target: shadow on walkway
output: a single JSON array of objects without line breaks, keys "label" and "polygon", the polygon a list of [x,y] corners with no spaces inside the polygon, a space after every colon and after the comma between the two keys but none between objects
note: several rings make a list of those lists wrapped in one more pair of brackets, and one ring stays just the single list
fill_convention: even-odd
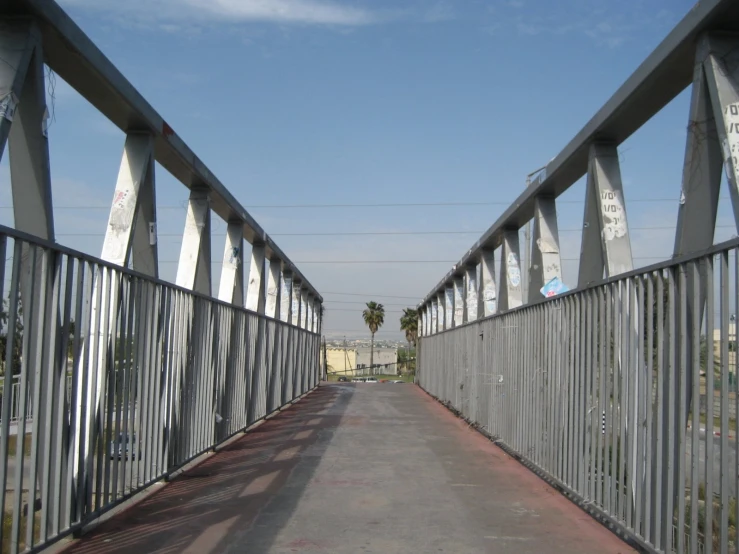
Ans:
[{"label": "shadow on walkway", "polygon": [[354,391],[354,387],[321,387],[289,409],[264,423],[206,461],[183,474],[141,503],[116,516],[70,546],[65,552],[69,554],[116,553],[128,554],[189,552],[203,554],[227,551],[237,534],[243,537],[259,513],[267,508],[287,482],[296,467],[300,465],[299,479],[291,478],[289,494],[280,493],[279,506],[267,529],[260,529],[261,547],[268,546],[288,522],[323,454],[330,443]]}]

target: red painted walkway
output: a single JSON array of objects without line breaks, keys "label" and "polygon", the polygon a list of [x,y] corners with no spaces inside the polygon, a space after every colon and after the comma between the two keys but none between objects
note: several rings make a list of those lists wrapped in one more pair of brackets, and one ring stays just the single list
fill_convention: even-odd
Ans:
[{"label": "red painted walkway", "polygon": [[412,554],[431,552],[464,553],[624,553],[633,551],[614,535],[415,386],[402,384],[327,384],[169,484],[138,505],[110,520],[69,547],[68,553],[289,553],[296,552]]}]

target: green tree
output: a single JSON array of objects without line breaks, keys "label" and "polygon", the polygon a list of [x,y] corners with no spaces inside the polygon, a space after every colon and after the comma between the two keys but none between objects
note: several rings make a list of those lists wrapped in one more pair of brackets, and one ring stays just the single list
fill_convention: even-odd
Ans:
[{"label": "green tree", "polygon": [[363,312],[363,318],[371,333],[371,344],[370,367],[370,371],[371,373],[374,363],[374,336],[378,329],[383,325],[385,312],[383,305],[372,301],[366,304],[367,308]]},{"label": "green tree", "polygon": [[[408,350],[410,358],[411,342],[415,348],[418,335],[418,315],[417,310],[410,308],[405,308],[400,318],[400,329],[405,332],[405,336],[409,346]],[[407,359],[407,368],[410,369],[410,359]]]}]

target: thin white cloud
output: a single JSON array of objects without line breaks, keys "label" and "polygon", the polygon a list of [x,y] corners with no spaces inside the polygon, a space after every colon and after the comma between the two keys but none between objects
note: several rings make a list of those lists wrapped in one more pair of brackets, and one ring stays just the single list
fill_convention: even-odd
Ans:
[{"label": "thin white cloud", "polygon": [[159,23],[165,22],[171,27],[175,21],[189,21],[193,20],[217,22],[270,22],[284,24],[313,24],[347,26],[356,26],[374,23],[378,20],[377,16],[368,10],[343,4],[329,0],[131,0],[124,2],[116,0],[61,0],[62,5],[134,17],[138,22]]},{"label": "thin white cloud", "polygon": [[428,23],[432,23],[451,20],[454,19],[455,15],[454,9],[450,3],[445,1],[438,1],[431,6],[426,12],[423,17],[423,20]]}]

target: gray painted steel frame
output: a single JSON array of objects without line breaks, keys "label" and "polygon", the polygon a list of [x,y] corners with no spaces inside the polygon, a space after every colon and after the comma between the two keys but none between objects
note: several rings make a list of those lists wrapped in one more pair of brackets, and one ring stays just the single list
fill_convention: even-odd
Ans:
[{"label": "gray painted steel frame", "polygon": [[[425,390],[453,409],[536,472],[560,488],[584,508],[628,536],[642,549],[651,552],[736,552],[736,501],[739,485],[737,452],[729,437],[737,422],[739,395],[729,381],[737,369],[736,338],[731,315],[739,311],[739,239],[733,239],[698,255],[681,257],[609,279],[601,284],[424,337],[419,344],[418,382]],[[712,509],[699,509],[698,498],[713,499]],[[713,425],[701,433],[701,426],[715,419],[718,438],[714,438]],[[705,302],[705,321],[695,304]],[[701,355],[701,340],[709,341]]]},{"label": "gray painted steel frame", "polygon": [[[591,145],[596,142],[606,141],[616,145],[621,144],[692,82],[697,40],[700,34],[710,31],[739,31],[739,4],[733,0],[701,0],[694,7],[571,141],[546,167],[533,183],[525,190],[430,292],[420,304],[425,304],[457,276],[461,276],[468,264],[478,263],[484,251],[501,247],[506,232],[519,229],[535,216],[535,202],[538,197],[557,198],[587,172]],[[501,293],[501,304],[506,301]]]},{"label": "gray painted steel frame", "polygon": [[[289,271],[321,302],[322,297],[247,211],[156,111],[94,44],[54,0],[7,0],[0,4],[0,16],[26,17],[32,19],[39,33],[45,63],[118,127],[125,132],[143,132],[152,134],[154,143],[154,159],[187,188],[207,188],[211,209],[225,222],[242,221],[244,239],[253,245],[264,245],[266,257],[271,260],[280,259],[285,271]],[[0,142],[4,142],[7,124],[0,122]]]},{"label": "gray painted steel frame", "polygon": [[[6,344],[21,346],[21,352],[7,348],[3,367],[19,376],[21,413],[33,413],[32,419],[19,418],[14,456],[10,456],[10,402],[3,402],[0,415],[0,500],[11,525],[0,528],[0,543],[9,532],[10,553],[39,549],[80,528],[108,510],[207,451],[315,387],[320,379],[319,358],[320,335],[289,323],[221,301],[5,227],[0,227],[0,253],[7,262],[0,265],[0,298],[9,282]],[[31,279],[21,315],[21,274],[26,263],[38,279]],[[3,398],[10,398],[14,379],[3,380]],[[38,507],[34,518],[28,518],[27,505]],[[7,282],[3,276],[7,265],[11,273]],[[36,356],[33,345],[43,345]],[[60,385],[69,379],[71,388]],[[16,324],[23,317],[23,328]]]}]

